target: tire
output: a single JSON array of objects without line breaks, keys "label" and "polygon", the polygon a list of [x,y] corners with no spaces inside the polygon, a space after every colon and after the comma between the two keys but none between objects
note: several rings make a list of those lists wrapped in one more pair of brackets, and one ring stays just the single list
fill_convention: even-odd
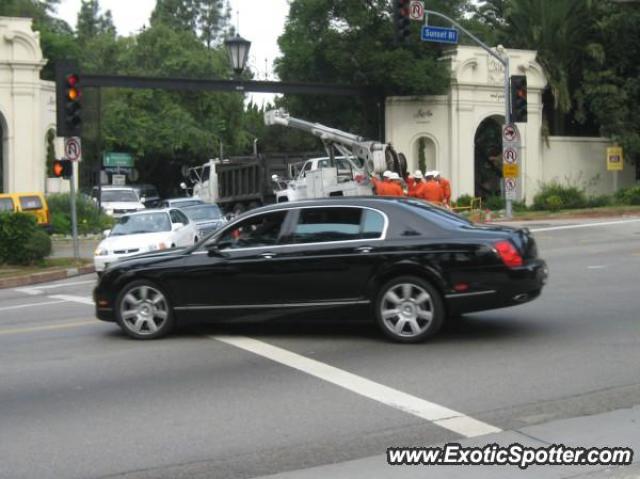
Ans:
[{"label": "tire", "polygon": [[445,311],[440,293],[428,282],[416,276],[402,276],[393,279],[382,286],[378,292],[374,306],[375,316],[379,326],[385,335],[395,341],[405,343],[415,343],[423,341],[437,333],[443,324]]},{"label": "tire", "polygon": [[175,321],[171,306],[166,294],[155,284],[147,280],[137,280],[126,285],[117,297],[115,310],[117,322],[125,334],[135,339],[155,339],[165,336],[174,328]]}]

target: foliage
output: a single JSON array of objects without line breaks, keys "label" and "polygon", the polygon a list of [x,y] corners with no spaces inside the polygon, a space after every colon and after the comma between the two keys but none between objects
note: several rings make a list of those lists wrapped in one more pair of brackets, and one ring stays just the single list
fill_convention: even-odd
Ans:
[{"label": "foliage", "polygon": [[600,195],[596,196],[588,197],[587,203],[587,207],[592,208],[596,208],[600,207],[611,206],[614,202],[614,198],[609,195]]},{"label": "foliage", "polygon": [[574,186],[565,186],[555,182],[551,182],[541,186],[540,191],[534,196],[533,205],[533,210],[558,209],[572,209],[583,208],[587,206],[587,199],[584,190]]},{"label": "foliage", "polygon": [[497,210],[501,210],[505,209],[505,199],[500,196],[490,196],[484,200],[483,205],[486,208],[494,211]]},{"label": "foliage", "polygon": [[622,204],[629,205],[640,205],[640,186],[631,186],[633,187],[623,188],[616,192],[615,197],[618,202]]},{"label": "foliage", "polygon": [[[371,88],[383,95],[419,95],[445,93],[449,80],[449,72],[439,61],[442,51],[442,46],[428,45],[419,41],[419,22],[411,22],[412,33],[406,45],[396,45],[392,10],[394,3],[387,0],[369,0],[364,7],[362,2],[347,2],[340,0],[292,0],[284,34],[279,37],[279,46],[284,55],[275,62],[276,73],[284,81],[337,83]],[[378,138],[378,112],[375,102],[338,97],[307,97],[288,96],[279,102],[294,115],[327,124],[372,138]],[[459,19],[468,8],[468,2],[463,0],[448,1],[432,0],[428,7]]]},{"label": "foliage", "polygon": [[467,207],[471,206],[473,199],[470,195],[464,194],[460,196],[459,196],[455,202],[454,201],[454,206],[457,207]]},{"label": "foliage", "polygon": [[[94,201],[87,197],[79,194],[76,198],[76,208],[78,224],[78,233],[83,235],[100,233],[102,231],[111,227],[112,223],[112,219],[100,211]],[[52,219],[53,233],[71,235],[71,217],[70,198],[68,194],[55,194],[47,197],[47,201],[51,213]]]},{"label": "foliage", "polygon": [[43,259],[46,255],[50,254],[51,248],[51,242],[47,234],[37,226],[35,218],[31,215],[23,213],[0,213],[0,263],[19,264],[30,264]]},{"label": "foliage", "polygon": [[81,7],[77,17],[77,33],[78,39],[82,41],[93,38],[99,35],[108,35],[115,36],[116,32],[110,9],[103,14],[100,13],[99,0],[82,0]]}]

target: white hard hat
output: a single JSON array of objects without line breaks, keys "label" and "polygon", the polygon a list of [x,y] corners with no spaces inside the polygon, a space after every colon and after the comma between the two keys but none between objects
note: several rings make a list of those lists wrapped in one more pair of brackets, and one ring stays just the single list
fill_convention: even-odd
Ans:
[{"label": "white hard hat", "polygon": [[433,171],[431,170],[427,170],[425,173],[425,177],[428,177],[433,176]]},{"label": "white hard hat", "polygon": [[420,170],[416,170],[414,173],[414,178],[418,179],[422,179],[423,177],[423,175],[421,171]]},{"label": "white hard hat", "polygon": [[392,172],[389,170],[385,170],[382,175],[385,178],[391,178],[392,176]]},{"label": "white hard hat", "polygon": [[390,178],[390,179],[395,180],[400,180],[400,177],[398,173],[394,172],[392,172]]},{"label": "white hard hat", "polygon": [[440,172],[436,170],[433,170],[432,173],[434,177],[436,177],[440,175]]}]

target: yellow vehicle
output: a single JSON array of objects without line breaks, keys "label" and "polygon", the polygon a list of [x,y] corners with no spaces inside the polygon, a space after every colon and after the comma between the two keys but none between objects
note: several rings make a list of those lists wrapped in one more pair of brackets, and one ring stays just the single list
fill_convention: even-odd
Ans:
[{"label": "yellow vehicle", "polygon": [[36,217],[37,224],[47,229],[50,229],[50,212],[45,198],[42,193],[11,193],[9,194],[0,194],[0,213],[5,212],[22,212],[31,214]]}]

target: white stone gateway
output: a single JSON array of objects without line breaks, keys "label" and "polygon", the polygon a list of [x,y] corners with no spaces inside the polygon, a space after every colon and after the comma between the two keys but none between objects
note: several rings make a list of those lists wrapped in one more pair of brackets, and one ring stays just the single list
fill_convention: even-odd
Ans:
[{"label": "white stone gateway", "polygon": [[[424,145],[427,170],[437,170],[451,181],[454,198],[463,194],[474,195],[476,191],[475,137],[481,124],[488,119],[494,119],[500,124],[504,124],[504,70],[501,64],[479,47],[459,46],[448,50],[442,61],[442,67],[450,69],[452,77],[450,90],[447,95],[414,97],[390,97],[386,103],[386,139],[407,155],[410,171],[417,169],[420,143]],[[518,124],[522,141],[518,197],[530,203],[541,184],[552,181],[584,187],[589,195],[612,193],[614,181],[612,174],[606,171],[605,152],[610,143],[606,138],[542,137],[542,93],[547,83],[542,68],[536,61],[536,51],[508,50],[511,75],[526,75],[528,88],[528,123]],[[635,183],[635,167],[625,163],[625,169],[618,180],[621,187]]]},{"label": "white stone gateway", "polygon": [[[40,80],[40,71],[47,62],[43,57],[39,42],[39,34],[31,29],[32,19],[25,18],[0,17],[0,133],[2,140],[0,171],[0,192],[44,192],[46,183],[46,134],[51,129],[55,130],[55,86],[53,82]],[[60,141],[56,139],[56,145],[60,151]]]}]

